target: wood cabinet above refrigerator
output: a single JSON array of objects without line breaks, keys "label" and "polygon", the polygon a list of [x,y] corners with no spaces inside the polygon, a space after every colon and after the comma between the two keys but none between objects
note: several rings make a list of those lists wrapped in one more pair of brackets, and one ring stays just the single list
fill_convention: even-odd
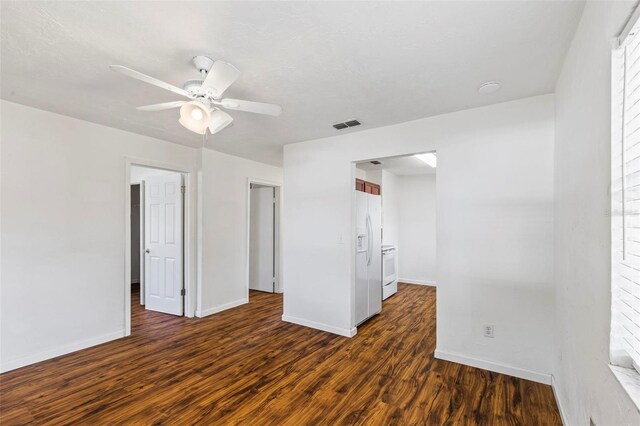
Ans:
[{"label": "wood cabinet above refrigerator", "polygon": [[359,191],[375,195],[381,195],[381,186],[377,184],[359,179],[355,179],[355,187],[356,191]]}]

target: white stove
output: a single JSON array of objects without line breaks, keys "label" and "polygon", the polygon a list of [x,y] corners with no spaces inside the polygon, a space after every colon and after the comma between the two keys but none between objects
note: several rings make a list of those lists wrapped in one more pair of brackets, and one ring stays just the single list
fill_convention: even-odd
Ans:
[{"label": "white stove", "polygon": [[395,246],[391,245],[382,245],[382,299],[384,300],[397,292],[397,271],[398,267],[397,254],[397,250]]}]

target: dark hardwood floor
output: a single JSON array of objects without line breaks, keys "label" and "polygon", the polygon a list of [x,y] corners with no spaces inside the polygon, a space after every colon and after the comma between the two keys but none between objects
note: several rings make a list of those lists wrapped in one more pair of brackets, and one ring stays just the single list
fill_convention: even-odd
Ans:
[{"label": "dark hardwood floor", "polygon": [[145,311],[134,296],[132,336],[6,373],[0,376],[0,424],[102,425],[106,424],[307,425],[365,424],[376,425],[449,425],[471,424],[494,425],[555,425],[561,422],[551,388],[545,385],[435,359],[435,288],[401,284],[397,294],[384,303],[382,314],[359,327],[357,336],[350,339],[283,322],[281,295],[252,292],[249,304],[201,319],[189,319]]}]

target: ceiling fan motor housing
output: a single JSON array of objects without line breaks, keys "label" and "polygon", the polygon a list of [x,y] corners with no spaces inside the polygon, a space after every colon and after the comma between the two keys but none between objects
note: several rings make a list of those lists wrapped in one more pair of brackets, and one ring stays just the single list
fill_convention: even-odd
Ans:
[{"label": "ceiling fan motor housing", "polygon": [[183,86],[183,89],[188,92],[193,93],[195,94],[199,92],[202,86],[202,84],[204,80],[200,79],[193,79],[185,82]]},{"label": "ceiling fan motor housing", "polygon": [[195,66],[198,70],[198,71],[203,72],[201,71],[209,72],[214,62],[212,59],[206,56],[198,55],[199,56],[195,56],[192,60]]}]

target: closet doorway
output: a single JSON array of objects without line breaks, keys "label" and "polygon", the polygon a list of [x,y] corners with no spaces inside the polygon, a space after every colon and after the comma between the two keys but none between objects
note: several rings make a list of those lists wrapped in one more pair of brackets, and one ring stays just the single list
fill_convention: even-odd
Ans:
[{"label": "closet doorway", "polygon": [[181,316],[185,313],[184,302],[185,291],[184,284],[184,200],[185,192],[184,177],[182,173],[160,169],[138,166],[131,166],[130,173],[131,197],[131,290],[133,303],[139,303],[146,310]]},{"label": "closet doorway", "polygon": [[249,180],[248,228],[248,289],[250,298],[253,291],[272,293],[282,293],[279,283],[279,252],[280,186],[262,181],[255,181]]}]

